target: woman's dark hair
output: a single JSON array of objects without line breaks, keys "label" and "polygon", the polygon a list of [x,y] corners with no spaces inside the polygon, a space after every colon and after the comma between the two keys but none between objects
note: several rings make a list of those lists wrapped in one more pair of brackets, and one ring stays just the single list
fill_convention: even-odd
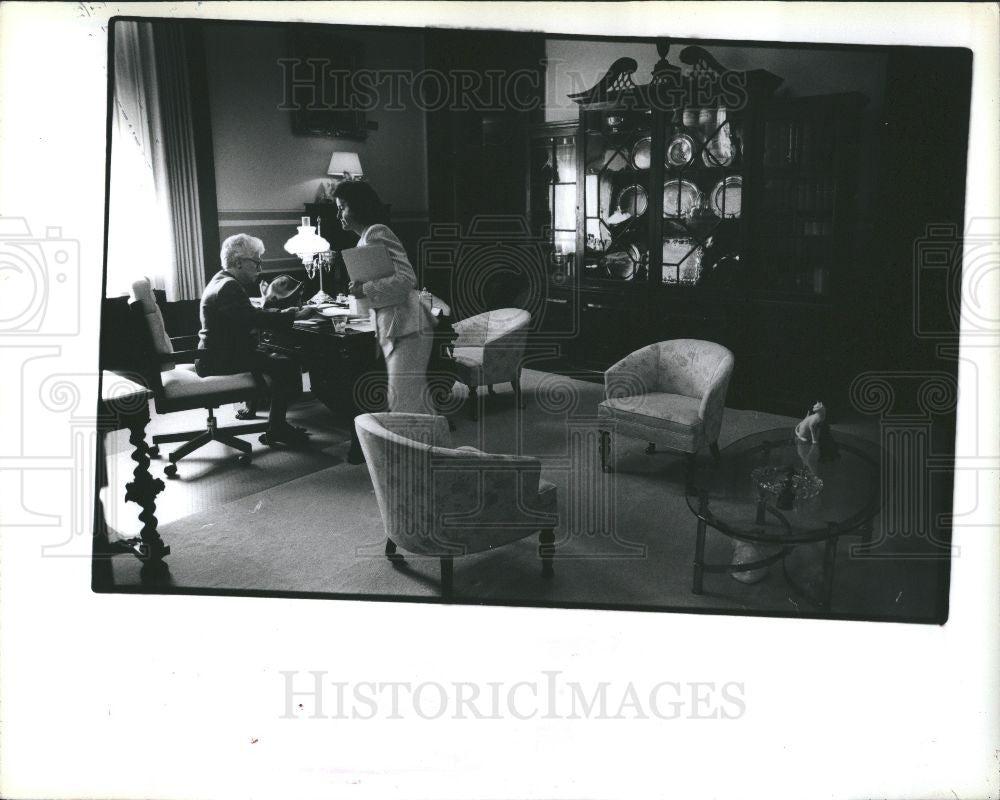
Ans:
[{"label": "woman's dark hair", "polygon": [[378,223],[385,223],[385,212],[384,207],[377,193],[369,183],[362,181],[345,180],[338,184],[333,193],[335,199],[339,198],[350,207],[352,215],[363,225],[367,226]]}]

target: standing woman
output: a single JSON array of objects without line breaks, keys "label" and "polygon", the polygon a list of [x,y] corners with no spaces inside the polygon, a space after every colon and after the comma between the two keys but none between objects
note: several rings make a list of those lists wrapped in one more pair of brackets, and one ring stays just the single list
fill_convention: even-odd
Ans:
[{"label": "standing woman", "polygon": [[381,245],[387,249],[395,270],[393,275],[362,283],[351,281],[349,292],[357,297],[368,297],[374,310],[376,335],[385,358],[388,376],[388,404],[390,412],[432,413],[427,392],[426,371],[433,344],[432,336],[433,322],[430,312],[421,302],[416,287],[416,276],[402,244],[389,227],[381,222],[384,217],[384,208],[376,192],[368,183],[360,181],[343,181],[335,188],[334,197],[342,227],[359,235],[358,247]]}]

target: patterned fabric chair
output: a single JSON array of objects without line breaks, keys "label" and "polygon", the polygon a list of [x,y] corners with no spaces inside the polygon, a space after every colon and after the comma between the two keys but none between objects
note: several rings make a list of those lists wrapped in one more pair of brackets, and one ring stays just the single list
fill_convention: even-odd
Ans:
[{"label": "patterned fabric chair", "polygon": [[177,478],[177,461],[213,440],[240,451],[239,463],[246,466],[251,462],[252,445],[235,437],[239,434],[262,432],[268,428],[265,422],[219,428],[213,410],[224,404],[241,402],[255,397],[258,390],[251,372],[202,378],[196,373],[193,360],[205,354],[204,350],[175,350],[175,341],[168,337],[161,312],[155,300],[149,280],[144,278],[132,284],[132,301],[128,304],[133,321],[132,330],[144,363],[143,376],[148,388],[154,392],[154,404],[158,414],[202,408],[208,412],[206,426],[200,430],[154,435],[151,455],[158,455],[158,444],[183,441],[181,446],[168,454],[169,463],[163,471],[168,478]]},{"label": "patterned fabric chair", "polygon": [[489,311],[467,318],[455,324],[454,329],[458,336],[453,347],[459,380],[469,388],[470,413],[473,420],[478,419],[478,403],[477,388],[484,385],[488,387],[489,394],[493,395],[493,384],[511,382],[517,402],[521,406],[520,372],[531,315],[526,309],[504,308]]},{"label": "patterned fabric chair", "polygon": [[[690,493],[696,453],[707,443],[714,458],[720,457],[717,444],[722,422],[726,393],[734,364],[734,357],[728,349],[713,342],[691,339],[679,339],[652,344],[630,354],[605,371],[605,400],[598,405],[599,417],[613,422],[617,433],[645,440],[649,443],[646,452],[652,455],[658,442],[668,449],[685,453],[687,460],[687,488]],[[602,469],[607,470],[610,428],[601,430],[600,450]]]},{"label": "patterned fabric chair", "polygon": [[440,558],[442,595],[451,596],[453,557],[490,550],[540,532],[539,547],[543,577],[552,577],[557,503],[557,487],[540,478],[540,462],[534,457],[484,453],[472,447],[452,448],[447,420],[441,416],[393,413],[376,413],[357,416],[355,425],[370,472],[386,533],[386,556],[395,563],[403,561],[396,546],[411,553]]}]

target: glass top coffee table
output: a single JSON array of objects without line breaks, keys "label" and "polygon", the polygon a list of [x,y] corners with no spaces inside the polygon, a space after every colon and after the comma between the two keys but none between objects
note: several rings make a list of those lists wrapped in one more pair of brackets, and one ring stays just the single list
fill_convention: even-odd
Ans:
[{"label": "glass top coffee table", "polygon": [[[781,560],[786,580],[796,591],[824,609],[830,608],[837,545],[841,535],[858,534],[870,541],[873,519],[880,509],[881,449],[877,444],[833,430],[831,446],[798,441],[790,427],[769,430],[740,439],[722,450],[717,466],[701,468],[694,477],[695,492],[687,497],[688,506],[698,519],[692,592],[702,594],[703,573],[728,573],[747,584],[763,578],[768,566]],[[821,579],[818,592],[806,590],[789,568],[786,558],[798,545],[824,542]],[[724,564],[705,564],[705,538],[709,526],[736,541],[734,561]]]}]

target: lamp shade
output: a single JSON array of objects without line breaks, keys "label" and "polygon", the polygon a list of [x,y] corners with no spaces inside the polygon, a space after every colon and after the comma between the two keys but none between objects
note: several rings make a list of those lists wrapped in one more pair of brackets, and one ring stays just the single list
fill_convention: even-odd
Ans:
[{"label": "lamp shade", "polygon": [[348,176],[356,178],[363,175],[360,159],[358,154],[354,152],[334,152],[329,163],[327,174],[331,176]]},{"label": "lamp shade", "polygon": [[309,225],[310,217],[301,217],[302,224],[298,227],[298,233],[287,241],[284,246],[286,252],[300,257],[304,263],[311,261],[315,254],[325,252],[330,249],[329,241],[315,233],[315,226]]}]

